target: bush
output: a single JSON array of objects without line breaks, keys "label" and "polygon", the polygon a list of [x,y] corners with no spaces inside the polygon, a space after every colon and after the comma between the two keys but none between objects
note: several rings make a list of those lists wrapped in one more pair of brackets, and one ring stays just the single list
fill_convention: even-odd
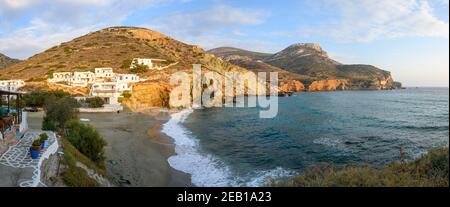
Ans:
[{"label": "bush", "polygon": [[77,109],[79,106],[78,102],[74,99],[70,97],[56,98],[58,97],[50,96],[46,101],[44,105],[45,116],[43,123],[43,130],[50,130],[55,131],[56,129],[63,130],[65,125],[67,121],[72,119],[77,118]]},{"label": "bush", "polygon": [[130,59],[126,59],[128,60],[124,60],[121,67],[123,69],[129,69],[132,63],[132,60]]},{"label": "bush", "polygon": [[85,102],[89,108],[99,108],[104,107],[102,106],[106,103],[105,102],[102,98],[98,97],[95,97],[91,98],[87,98],[85,101]]},{"label": "bush", "polygon": [[382,169],[378,169],[368,166],[348,166],[340,168],[330,165],[317,166],[307,170],[305,172],[286,181],[273,181],[270,185],[281,187],[413,187],[421,187],[425,186],[434,187],[449,187],[449,148],[431,150],[428,154],[413,162],[394,162],[386,166]]},{"label": "bush", "polygon": [[122,96],[126,99],[127,99],[131,98],[132,94],[128,91],[124,91],[122,94]]},{"label": "bush", "polygon": [[45,117],[43,119],[42,126],[42,130],[51,131],[56,131],[56,123],[53,121],[49,119],[51,118]]},{"label": "bush", "polygon": [[81,123],[78,119],[73,119],[66,123],[66,130],[67,128],[66,137],[67,139],[76,149],[96,163],[102,163],[104,160],[104,151],[103,149],[106,143],[101,136],[97,130],[89,125]]},{"label": "bush", "polygon": [[41,133],[39,137],[41,138],[39,138],[40,142],[47,141],[48,139],[48,135],[46,133],[42,133],[42,135]]},{"label": "bush", "polygon": [[65,184],[71,187],[98,187],[98,183],[87,174],[82,168],[78,167],[71,167],[67,169],[62,173],[63,180]]},{"label": "bush", "polygon": [[139,64],[138,64],[133,67],[135,68],[130,69],[130,72],[135,74],[144,73],[148,71],[149,69],[147,65]]},{"label": "bush", "polygon": [[52,97],[57,98],[70,97],[70,94],[65,92],[61,90],[57,90],[53,91],[34,91],[28,94],[25,94],[23,98],[24,104],[29,107],[43,107],[47,99],[51,98]]}]

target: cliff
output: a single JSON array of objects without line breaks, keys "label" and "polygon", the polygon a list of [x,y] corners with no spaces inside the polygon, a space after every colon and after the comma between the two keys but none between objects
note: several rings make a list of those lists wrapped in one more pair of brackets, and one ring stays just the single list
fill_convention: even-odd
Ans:
[{"label": "cliff", "polygon": [[[328,54],[319,44],[308,43],[294,44],[281,51],[271,55],[234,48],[219,48],[207,51],[229,61],[234,64],[255,71],[266,71],[279,72],[280,76],[280,87],[284,89],[292,88],[287,86],[295,81],[301,82],[308,91],[335,90],[341,88],[344,90],[385,90],[401,88],[401,83],[395,82],[390,72],[378,68],[374,66],[361,64],[351,65],[343,64],[330,58]],[[342,87],[343,83],[345,87]]]}]

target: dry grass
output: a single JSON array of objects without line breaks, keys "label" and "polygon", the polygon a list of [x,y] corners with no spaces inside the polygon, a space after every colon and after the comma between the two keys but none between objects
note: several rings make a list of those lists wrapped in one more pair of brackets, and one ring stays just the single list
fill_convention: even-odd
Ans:
[{"label": "dry grass", "polygon": [[449,187],[449,149],[448,148],[431,150],[428,154],[413,162],[394,162],[386,166],[382,169],[378,169],[368,166],[347,166],[343,168],[338,168],[331,165],[323,165],[312,168],[301,174],[287,181],[273,181],[270,185],[278,187]]}]

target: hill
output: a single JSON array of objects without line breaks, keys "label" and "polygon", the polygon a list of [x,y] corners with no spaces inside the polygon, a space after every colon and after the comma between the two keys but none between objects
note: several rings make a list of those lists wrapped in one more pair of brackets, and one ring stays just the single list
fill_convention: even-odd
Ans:
[{"label": "hill", "polygon": [[206,53],[200,47],[183,43],[160,33],[148,29],[132,27],[111,27],[85,35],[53,47],[41,53],[35,55],[24,61],[6,68],[0,72],[0,78],[26,77],[30,81],[43,81],[49,77],[54,72],[92,71],[97,67],[112,67],[116,72],[123,73],[130,73],[129,68],[129,64],[133,58],[155,58],[167,60],[166,64],[172,66],[162,71],[149,71],[140,75],[143,77],[147,77],[152,80],[167,81],[170,74],[176,71],[190,71],[192,68],[192,64],[202,64],[205,68],[222,72],[230,70],[237,67],[212,56]]},{"label": "hill", "polygon": [[[309,43],[304,43],[300,44],[294,44],[279,52],[271,55],[232,48],[219,48],[208,51],[216,55],[237,65],[244,67],[253,68],[248,66],[250,62],[253,66],[269,68],[261,64],[264,64],[275,67],[271,69],[275,71],[279,69],[290,72],[289,78],[301,81],[313,91],[320,90],[336,90],[340,89],[345,90],[353,90],[370,89],[374,90],[399,88],[401,84],[394,82],[390,72],[380,69],[370,65],[346,65],[334,60],[330,58],[327,52],[322,49],[320,45]],[[291,74],[301,75],[300,77]]]},{"label": "hill", "polygon": [[271,56],[273,54],[266,53],[254,52],[246,50],[230,47],[219,47],[221,48],[217,48],[207,51],[209,53],[214,54],[220,57],[227,57],[235,55],[240,56],[249,57],[250,59],[257,60],[262,60],[266,58]]},{"label": "hill", "polygon": [[93,71],[98,67],[112,67],[116,73],[132,73],[129,68],[133,58],[149,58],[164,59],[167,68],[160,70],[149,70],[138,75],[146,81],[134,85],[132,96],[122,101],[133,110],[143,110],[149,107],[168,107],[169,93],[173,88],[169,83],[171,74],[182,71],[192,74],[192,64],[202,64],[202,71],[214,71],[223,75],[230,71],[249,71],[207,53],[200,47],[183,43],[165,35],[145,28],[129,27],[111,27],[90,33],[53,47],[41,53],[35,55],[19,63],[0,70],[0,79],[24,79],[28,85],[20,90],[50,90],[61,89],[72,94],[87,95],[89,88],[81,88],[61,87],[57,85],[47,83],[47,79],[55,72]]},{"label": "hill", "polygon": [[20,60],[14,59],[9,57],[5,55],[0,53],[0,69],[5,68],[9,66],[17,63],[21,61]]}]

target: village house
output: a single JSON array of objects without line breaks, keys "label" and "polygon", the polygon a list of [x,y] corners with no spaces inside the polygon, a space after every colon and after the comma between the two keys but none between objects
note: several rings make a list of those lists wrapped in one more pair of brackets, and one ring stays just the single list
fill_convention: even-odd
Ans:
[{"label": "village house", "polygon": [[114,76],[115,75],[112,68],[95,68],[95,76],[97,79],[108,78],[112,79]]},{"label": "village house", "polygon": [[[68,72],[54,73],[53,78],[48,80],[49,83],[55,83],[66,82],[69,86],[82,87],[86,87],[91,85],[90,91],[87,97],[76,97],[77,100],[83,100],[89,97],[98,97],[102,98],[105,102],[104,108],[99,111],[113,111],[122,110],[119,99],[125,91],[131,91],[133,88],[131,84],[136,83],[142,81],[138,75],[134,74],[118,74],[114,73],[112,68],[95,68],[94,72],[73,72],[75,73]],[[92,112],[93,111],[97,112],[100,110],[81,109],[83,110]]]},{"label": "village house", "polygon": [[70,84],[73,86],[85,87],[91,84],[95,83],[96,77],[95,79],[95,74],[91,72],[74,72],[72,79]]},{"label": "village house", "polygon": [[106,104],[115,105],[119,104],[118,99],[121,95],[118,85],[116,82],[106,82],[104,83],[94,83],[92,87],[89,96],[92,97],[98,97],[102,98],[105,102]]},{"label": "village house", "polygon": [[136,68],[136,66],[140,65],[144,65],[148,67],[148,69],[153,70],[160,70],[164,69],[163,64],[161,63],[166,62],[166,60],[160,59],[142,58],[135,58],[132,60],[132,64],[130,65],[130,69],[132,69]]},{"label": "village house", "polygon": [[134,74],[116,74],[113,80],[116,82],[131,83],[136,83],[140,81],[140,80],[139,76],[138,76]]},{"label": "village house", "polygon": [[53,77],[52,78],[48,80],[48,82],[53,83],[63,82],[70,83],[72,78],[72,72],[59,72],[57,73],[53,73]]},{"label": "village house", "polygon": [[12,92],[15,92],[20,88],[24,86],[25,86],[25,82],[22,80],[1,80],[0,83],[0,90]]}]

